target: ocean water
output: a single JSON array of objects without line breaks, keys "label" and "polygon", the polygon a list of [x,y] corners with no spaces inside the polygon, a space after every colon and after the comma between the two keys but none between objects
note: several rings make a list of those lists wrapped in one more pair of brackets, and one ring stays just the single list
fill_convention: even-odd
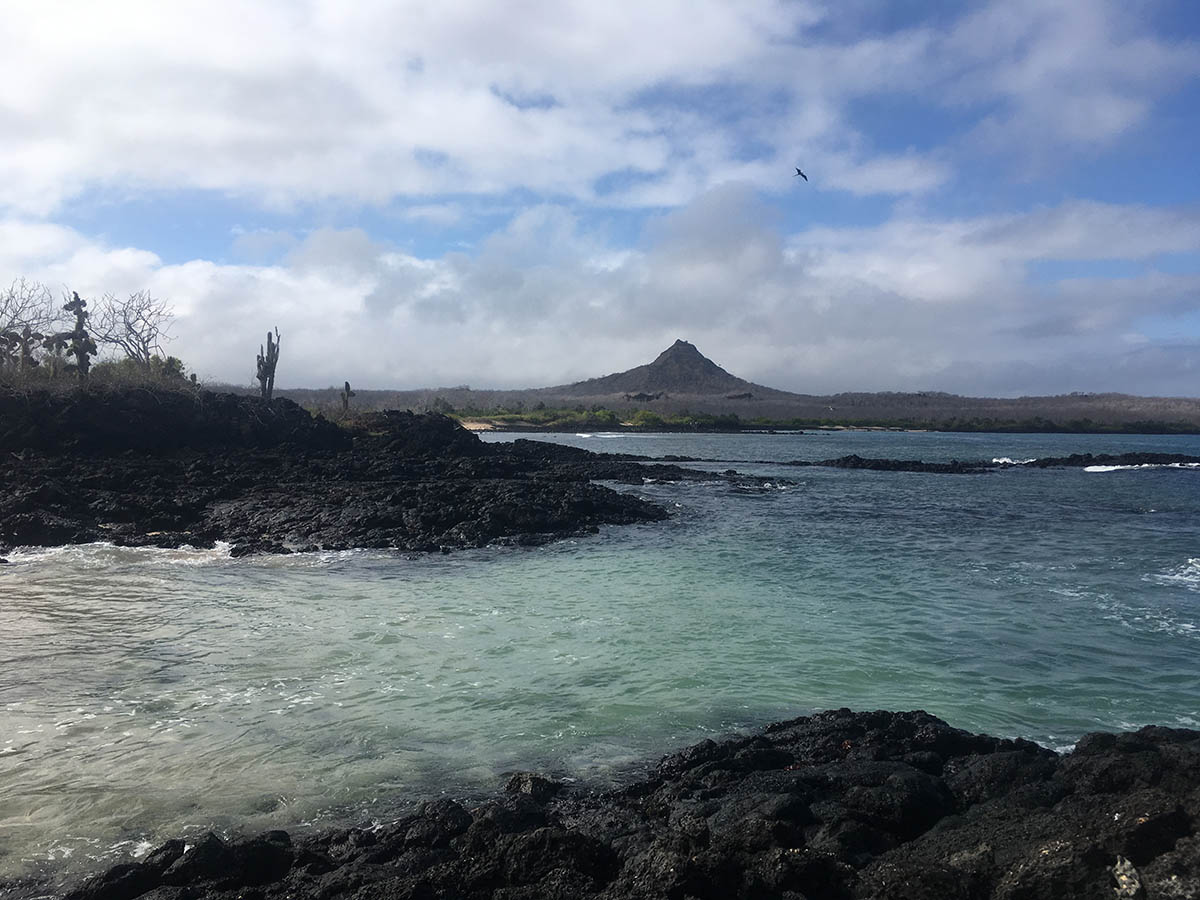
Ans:
[{"label": "ocean water", "polygon": [[47,886],[140,853],[168,838],[213,828],[227,832],[381,822],[430,797],[478,798],[500,789],[507,771],[533,769],[605,785],[632,777],[664,753],[698,740],[825,708],[923,708],[960,727],[1067,748],[1084,732],[1160,724],[1200,728],[1200,471],[1191,469],[1005,470],[975,477],[789,467],[782,462],[844,455],[968,460],[1144,450],[1200,454],[1200,437],[852,433],[811,435],[560,435],[541,438],[604,451],[699,456],[769,478],[770,487],[744,491],[720,481],[623,487],[671,508],[672,519],[530,549],[500,548],[430,556],[353,552],[233,560],[219,550],[18,549],[0,569],[0,878],[48,878]]}]

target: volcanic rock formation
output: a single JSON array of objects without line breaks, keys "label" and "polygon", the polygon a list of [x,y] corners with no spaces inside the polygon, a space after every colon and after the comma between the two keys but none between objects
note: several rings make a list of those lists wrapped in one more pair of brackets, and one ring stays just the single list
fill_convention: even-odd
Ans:
[{"label": "volcanic rock formation", "polygon": [[446,416],[393,411],[364,415],[351,430],[311,416],[292,402],[205,392],[80,391],[63,395],[0,393],[0,531],[0,550],[21,545],[49,546],[104,541],[130,546],[213,546],[216,541],[230,542],[234,554],[361,548],[431,551],[505,543],[535,544],[607,525],[662,520],[667,511],[638,497],[593,482],[599,479],[641,485],[644,477],[663,480],[712,479],[712,474],[524,441],[486,445]]},{"label": "volcanic rock formation", "polygon": [[671,393],[717,395],[763,392],[776,393],[771,389],[757,385],[734,376],[707,358],[691,343],[677,339],[674,344],[659,355],[653,362],[626,371],[565,386],[543,389],[548,393],[564,395],[587,396],[610,394],[651,394],[660,392]]},{"label": "volcanic rock formation", "polygon": [[1098,900],[1102,898],[1186,899],[1200,897],[1200,732],[1151,727],[1132,733],[1087,735],[1065,756],[1027,742],[969,734],[923,712],[892,713],[839,710],[770,725],[757,734],[718,743],[708,740],[664,759],[649,775],[619,790],[599,794],[527,773],[510,779],[506,795],[472,808],[441,798],[382,828],[341,830],[295,839],[281,831],[230,843],[210,833],[198,840],[167,842],[143,861],[118,866],[67,895],[68,900],[199,900],[203,898],[403,898],[668,900]]}]

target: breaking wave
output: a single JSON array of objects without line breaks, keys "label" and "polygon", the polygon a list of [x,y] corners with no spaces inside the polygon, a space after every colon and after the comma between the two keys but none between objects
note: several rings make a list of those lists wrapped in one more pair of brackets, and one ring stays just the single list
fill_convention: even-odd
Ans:
[{"label": "breaking wave", "polygon": [[1186,563],[1164,573],[1156,573],[1145,576],[1145,581],[1166,586],[1184,587],[1189,590],[1200,592],[1200,558],[1189,558]]},{"label": "breaking wave", "polygon": [[6,553],[5,557],[11,565],[66,562],[85,567],[106,567],[111,565],[135,562],[148,562],[172,564],[187,566],[199,566],[228,561],[232,544],[218,540],[212,548],[198,548],[186,545],[178,548],[136,547],[119,546],[110,542],[100,542],[52,547],[37,547],[19,546]]},{"label": "breaking wave", "polygon": [[1167,463],[1161,464],[1115,465],[1097,465],[1084,467],[1084,472],[1095,473],[1100,473],[1129,470],[1161,469],[1165,468],[1188,469],[1200,468],[1200,463]]}]

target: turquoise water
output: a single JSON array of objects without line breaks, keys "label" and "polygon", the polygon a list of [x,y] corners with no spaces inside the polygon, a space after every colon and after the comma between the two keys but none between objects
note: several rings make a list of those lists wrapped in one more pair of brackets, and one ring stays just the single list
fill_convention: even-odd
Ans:
[{"label": "turquoise water", "polygon": [[[744,492],[719,481],[625,487],[673,509],[673,519],[534,549],[493,549],[419,558],[373,551],[234,561],[218,551],[125,550],[104,546],[15,552],[0,581],[0,875],[91,870],[180,833],[383,820],[408,802],[442,794],[470,798],[495,790],[508,769],[534,768],[603,783],[625,777],[664,752],[702,738],[828,707],[924,708],[961,727],[1067,747],[1084,732],[1157,723],[1200,728],[1200,470],[1146,469],[1107,472],[1019,470],[960,476],[792,468],[767,462],[737,468],[770,477],[771,487]],[[591,449],[776,462],[844,455],[976,459],[1148,450],[1200,454],[1200,437],[841,433],[829,435],[714,435],[546,436]]]}]

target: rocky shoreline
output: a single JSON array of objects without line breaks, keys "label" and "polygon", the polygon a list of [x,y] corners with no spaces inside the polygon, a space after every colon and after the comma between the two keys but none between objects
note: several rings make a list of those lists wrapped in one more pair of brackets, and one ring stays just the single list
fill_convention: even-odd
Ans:
[{"label": "rocky shoreline", "polygon": [[[472,808],[443,798],[383,827],[292,836],[280,831],[232,841],[213,835],[168,842],[141,860],[117,866],[66,893],[73,900],[241,898],[245,900],[371,898],[533,900],[537,898],[693,898],[1037,900],[1041,898],[1200,898],[1200,732],[1151,727],[1122,735],[1085,735],[1070,754],[1060,755],[1029,742],[968,734],[922,712],[859,712],[839,710],[768,726],[755,734],[691,746],[618,790],[601,791],[531,773],[513,775],[502,795]],[[496,543],[535,544],[612,525],[660,521],[668,512],[655,504],[596,483],[723,479],[741,487],[762,486],[763,479],[685,467],[686,459],[654,461],[530,441],[486,445],[444,416],[393,412],[367,414],[345,429],[286,402],[205,393],[129,391],[58,394],[0,392],[0,549],[105,541],[132,546],[231,545],[232,555],[355,548],[439,551]],[[973,475],[1011,464],[844,458],[802,465]],[[1195,457],[1140,453],[1121,457],[1077,456],[1035,461],[1036,466],[1193,464]],[[0,897],[53,896],[54,886],[27,882],[0,885]]]},{"label": "rocky shoreline", "polygon": [[[0,390],[0,555],[17,546],[55,546],[103,541],[125,546],[212,547],[219,541],[230,543],[232,556],[360,548],[424,552],[443,551],[500,543],[534,545],[612,525],[660,521],[669,515],[661,506],[596,483],[601,480],[636,485],[649,481],[724,480],[740,487],[762,486],[766,481],[728,470],[718,473],[683,467],[682,463],[711,463],[715,460],[669,458],[659,461],[624,455],[600,454],[556,444],[521,439],[503,444],[486,444],[445,416],[392,411],[364,414],[348,428],[309,414],[293,402],[197,391],[91,390],[65,393]],[[775,464],[943,474],[979,474],[1016,465],[1010,463],[844,458]],[[1200,463],[1200,457],[1139,453],[1034,460],[1030,467],[1074,467],[1092,465],[1188,465]]]},{"label": "rocky shoreline", "polygon": [[[1005,740],[961,731],[924,712],[854,712],[842,709],[770,725],[751,735],[701,743],[664,758],[650,773],[619,789],[601,792],[530,773],[512,775],[503,793],[470,809],[450,798],[425,803],[410,815],[380,827],[342,829],[294,838],[281,830],[231,842],[214,835],[167,842],[140,861],[121,864],[66,892],[67,900],[158,900],[391,898],[520,900],[582,898],[730,898],[923,900],[1096,900],[1100,898],[1196,898],[1200,892],[1200,732],[1152,727],[1124,734],[1088,734],[1063,756],[1025,740]],[[9,885],[29,897],[34,885]]]},{"label": "rocky shoreline", "polygon": [[106,541],[125,546],[212,547],[218,541],[230,543],[233,555],[361,548],[435,552],[494,543],[536,544],[613,525],[663,520],[668,512],[655,504],[595,483],[722,478],[739,484],[759,481],[731,472],[721,475],[530,441],[487,445],[445,416],[392,411],[361,416],[350,429],[313,417],[290,401],[183,392],[84,392],[63,396],[0,393],[0,551],[22,545],[51,546]]}]

